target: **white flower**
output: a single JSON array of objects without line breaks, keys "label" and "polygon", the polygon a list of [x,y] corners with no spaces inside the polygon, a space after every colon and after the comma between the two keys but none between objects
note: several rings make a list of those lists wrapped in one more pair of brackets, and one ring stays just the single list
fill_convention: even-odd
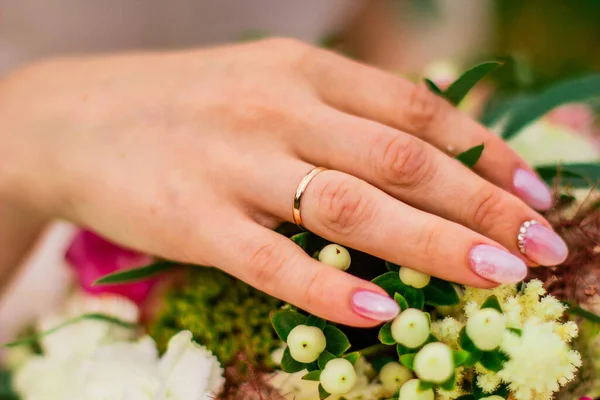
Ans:
[{"label": "white flower", "polygon": [[495,373],[491,371],[486,372],[486,373],[478,375],[476,382],[477,386],[485,393],[491,393],[497,389],[501,382],[501,378]]},{"label": "white flower", "polygon": [[[134,338],[136,333],[133,329],[120,326],[101,320],[85,319],[63,327],[55,332],[44,336],[41,340],[41,345],[45,355],[65,359],[69,359],[75,356],[85,357],[90,355],[101,345]],[[73,296],[66,305],[66,309],[61,313],[54,314],[43,317],[38,324],[38,331],[43,332],[55,328],[68,321],[85,314],[95,313],[110,316],[129,323],[137,323],[139,318],[139,311],[135,304],[126,298],[118,295],[110,294],[99,296],[93,296],[81,293]]]},{"label": "white flower", "polygon": [[536,316],[540,319],[544,321],[553,321],[559,319],[563,314],[566,309],[566,306],[553,296],[547,295],[540,300],[537,306],[536,311]]},{"label": "white flower", "polygon": [[170,340],[166,354],[159,360],[155,342],[149,337],[145,337],[135,342],[123,341],[99,346],[91,355],[83,357],[73,352],[70,358],[51,356],[38,356],[32,359],[22,368],[17,371],[15,378],[15,387],[24,400],[158,400],[212,400],[221,389],[224,382],[222,370],[215,357],[207,350],[191,341],[192,336],[190,332],[184,331],[176,335]]},{"label": "white flower", "polygon": [[159,369],[164,383],[166,400],[207,400],[212,399],[219,393],[225,382],[222,369],[218,360],[209,350],[193,341],[191,331],[182,331],[169,340],[167,351],[159,362]]},{"label": "white flower", "polygon": [[497,375],[508,385],[517,400],[530,400],[535,392],[537,395],[550,397],[556,391],[574,378],[576,370],[581,364],[580,353],[570,350],[566,343],[554,331],[554,322],[545,323],[533,318],[525,322],[521,336],[507,331],[500,349],[507,354],[509,358]]}]

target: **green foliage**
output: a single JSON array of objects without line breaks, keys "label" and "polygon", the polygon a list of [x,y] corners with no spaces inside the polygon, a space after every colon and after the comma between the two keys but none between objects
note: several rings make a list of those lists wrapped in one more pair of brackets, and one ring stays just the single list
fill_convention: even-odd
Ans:
[{"label": "green foliage", "polygon": [[414,371],[414,362],[416,355],[416,353],[411,353],[409,354],[405,354],[400,356],[399,358],[401,363],[406,367],[413,371]]},{"label": "green foliage", "polygon": [[398,304],[400,307],[401,311],[403,311],[409,308],[411,308],[410,307],[407,301],[404,296],[400,295],[399,293],[395,293],[394,295],[394,299]]},{"label": "green foliage", "polygon": [[501,371],[503,363],[508,360],[505,355],[498,350],[489,351],[483,352],[480,360],[479,361],[484,367],[492,371],[496,372]]},{"label": "green foliage", "polygon": [[0,370],[0,399],[5,400],[18,400],[18,396],[14,391],[12,385],[12,375],[10,371]]},{"label": "green foliage", "polygon": [[502,65],[500,62],[486,62],[476,66],[465,72],[454,82],[450,86],[442,95],[451,103],[457,106],[477,83],[490,73]]},{"label": "green foliage", "polygon": [[455,158],[465,165],[466,167],[470,168],[474,167],[477,162],[481,156],[484,149],[484,143],[473,147],[457,155]]},{"label": "green foliage", "polygon": [[554,85],[535,96],[521,107],[517,109],[513,109],[502,134],[503,138],[508,139],[514,136],[529,124],[537,120],[553,109],[564,104],[588,101],[592,99],[596,99],[600,97],[600,74],[595,74],[567,80]]},{"label": "green foliage", "polygon": [[466,363],[469,358],[470,354],[469,352],[465,351],[453,351],[453,360],[456,367],[461,366]]},{"label": "green foliage", "polygon": [[325,320],[320,318],[313,315],[309,315],[304,324],[308,326],[313,326],[317,327],[322,330],[324,329],[327,323]]},{"label": "green foliage", "polygon": [[320,383],[318,388],[320,400],[321,400],[325,399],[330,396],[330,394],[323,388],[321,384]]},{"label": "green foliage", "polygon": [[324,351],[319,355],[318,362],[318,367],[322,370],[323,370],[328,362],[336,358],[337,357],[328,351]]},{"label": "green foliage", "polygon": [[283,305],[280,301],[214,268],[197,267],[189,270],[185,284],[169,292],[165,297],[163,306],[150,329],[150,334],[157,342],[159,349],[164,350],[169,339],[177,332],[186,329],[191,331],[195,340],[210,349],[225,366],[233,362],[238,354],[242,353],[251,365],[272,366],[271,353],[280,346],[280,342],[269,322],[269,313]]},{"label": "green foliage", "polygon": [[280,366],[282,370],[289,373],[293,373],[301,371],[305,369],[312,370],[306,364],[296,361],[292,356],[288,348],[286,347],[283,354]]},{"label": "green foliage", "polygon": [[423,309],[425,302],[423,291],[421,289],[417,289],[413,287],[407,287],[404,293],[404,297],[410,308],[413,308],[421,310]]},{"label": "green foliage", "polygon": [[436,385],[430,382],[426,382],[421,380],[419,380],[419,382],[417,390],[421,392],[424,391],[431,389],[433,389],[435,386]]},{"label": "green foliage", "polygon": [[296,326],[304,324],[307,322],[307,317],[297,312],[284,310],[275,312],[271,317],[271,322],[276,332],[279,337],[283,342],[287,342],[288,335]]},{"label": "green foliage", "polygon": [[380,328],[378,336],[380,342],[386,345],[393,345],[396,343],[391,333],[391,328],[392,322],[387,322]]},{"label": "green foliage", "polygon": [[353,353],[349,353],[343,356],[343,358],[349,361],[354,365],[356,364],[359,359],[361,355],[360,352],[351,352]]},{"label": "green foliage", "polygon": [[159,262],[142,267],[120,271],[107,275],[94,282],[94,286],[111,285],[122,284],[143,281],[151,278],[159,274],[173,269],[182,267],[183,265],[168,261],[161,261]]},{"label": "green foliage", "polygon": [[397,272],[390,271],[379,276],[371,281],[376,284],[386,291],[390,296],[394,296],[395,293],[404,294],[408,286],[402,283]]},{"label": "green foliage", "polygon": [[428,79],[423,79],[430,90],[430,91],[438,95],[444,96],[443,95],[443,90],[436,85],[432,80]]},{"label": "green foliage", "polygon": [[570,186],[580,188],[586,188],[591,186],[600,180],[600,164],[596,163],[573,163],[575,164],[553,165],[538,166],[536,169],[537,172],[544,181],[550,185],[558,183],[562,186]]},{"label": "green foliage", "polygon": [[492,295],[487,298],[483,304],[482,303],[481,309],[490,308],[494,309],[500,312],[500,313],[504,313],[503,312],[502,308],[496,296]]},{"label": "green foliage", "polygon": [[400,268],[400,266],[395,264],[388,261],[385,261],[386,269],[387,267],[388,271],[395,272],[399,272]]},{"label": "green foliage", "polygon": [[456,291],[452,283],[447,281],[432,277],[429,284],[422,289],[425,297],[425,304],[433,306],[450,306],[459,304],[460,300]]},{"label": "green foliage", "polygon": [[321,370],[316,370],[309,372],[302,377],[303,380],[315,381],[319,381],[320,380]]},{"label": "green foliage", "polygon": [[332,325],[327,325],[323,331],[325,335],[326,339],[326,351],[327,351],[338,357],[345,353],[350,347],[350,343],[347,337],[341,330],[336,327]]}]

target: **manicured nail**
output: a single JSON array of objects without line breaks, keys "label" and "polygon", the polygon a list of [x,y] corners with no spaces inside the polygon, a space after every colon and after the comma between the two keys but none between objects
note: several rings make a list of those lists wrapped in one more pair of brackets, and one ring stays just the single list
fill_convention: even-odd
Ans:
[{"label": "manicured nail", "polygon": [[537,210],[546,210],[550,208],[552,204],[552,194],[549,187],[534,174],[528,170],[522,169],[517,169],[514,175],[513,180],[514,193],[529,205]]},{"label": "manicured nail", "polygon": [[519,258],[505,250],[489,245],[481,244],[474,247],[469,254],[470,266],[475,273],[484,278],[497,283],[517,283],[524,279],[527,274],[527,265]]},{"label": "manicured nail", "polygon": [[400,313],[400,308],[396,301],[385,295],[384,295],[370,291],[361,290],[356,292],[352,295],[351,304],[354,311],[358,314],[364,317],[380,321],[387,321],[396,317]]},{"label": "manicured nail", "polygon": [[568,249],[566,244],[559,235],[550,229],[534,221],[527,221],[521,227],[517,238],[520,251],[533,261],[541,265],[550,266],[562,263],[568,257]]}]

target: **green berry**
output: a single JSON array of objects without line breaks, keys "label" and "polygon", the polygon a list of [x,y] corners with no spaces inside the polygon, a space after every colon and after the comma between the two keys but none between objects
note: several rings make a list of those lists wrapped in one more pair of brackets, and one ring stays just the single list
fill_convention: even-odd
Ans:
[{"label": "green berry", "polygon": [[319,253],[318,257],[319,261],[327,265],[331,266],[335,268],[343,271],[347,270],[350,266],[351,262],[351,256],[346,248],[337,244],[329,244],[322,249]]},{"label": "green berry", "polygon": [[329,393],[335,395],[341,395],[346,394],[352,390],[356,382],[357,377],[354,367],[350,361],[342,358],[339,358],[328,361],[320,376],[320,382],[323,388]]},{"label": "green berry", "polygon": [[506,326],[505,316],[494,308],[486,308],[477,311],[469,318],[466,324],[466,332],[468,336],[473,342],[478,349],[485,351],[489,351],[493,350],[499,346],[503,339]]},{"label": "green berry", "polygon": [[453,353],[449,346],[440,342],[426,344],[417,354],[414,360],[414,367],[417,377],[423,381],[437,383],[442,383],[448,380],[452,375],[454,371]]},{"label": "green berry", "polygon": [[399,271],[400,280],[406,285],[411,286],[415,288],[420,289],[428,285],[432,276],[404,267],[401,267]]},{"label": "green berry", "polygon": [[411,348],[416,348],[422,345],[427,339],[429,337],[430,331],[429,319],[425,313],[418,309],[410,308],[400,313],[392,322],[391,329],[392,336],[396,342],[401,344],[406,347]]},{"label": "green berry", "polygon": [[325,350],[326,344],[326,339],[322,330],[317,327],[304,325],[298,325],[292,329],[288,335],[287,344],[293,359],[302,363],[310,363],[318,359],[319,355]]},{"label": "green berry", "polygon": [[385,365],[381,369],[379,377],[382,384],[384,388],[387,392],[393,393],[406,382],[413,378],[413,375],[410,369],[409,369],[397,362],[390,362]]},{"label": "green berry", "polygon": [[399,396],[399,400],[434,400],[434,394],[433,389],[428,389],[423,391],[419,391],[419,379],[412,379],[403,384],[400,389]]}]

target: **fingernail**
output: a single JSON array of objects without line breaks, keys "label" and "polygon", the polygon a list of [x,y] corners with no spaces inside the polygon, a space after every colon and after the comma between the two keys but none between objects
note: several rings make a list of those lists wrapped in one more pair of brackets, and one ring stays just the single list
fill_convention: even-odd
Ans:
[{"label": "fingernail", "polygon": [[568,257],[568,248],[566,244],[559,235],[550,229],[534,221],[527,221],[521,226],[518,236],[518,242],[519,248],[523,254],[533,261],[541,265],[551,266],[562,263]]},{"label": "fingernail", "polygon": [[351,304],[354,311],[358,314],[364,317],[380,321],[387,321],[396,317],[400,313],[400,308],[396,301],[385,295],[384,295],[370,291],[361,290],[356,292],[352,295]]},{"label": "fingernail", "polygon": [[527,266],[522,260],[509,252],[490,245],[481,244],[472,248],[469,257],[471,269],[477,274],[482,277],[497,283],[517,283],[524,279],[527,274]]},{"label": "fingernail", "polygon": [[514,193],[529,205],[535,209],[540,210],[546,210],[550,208],[552,204],[552,194],[549,187],[534,174],[528,170],[522,169],[517,169],[513,178],[513,183]]}]

